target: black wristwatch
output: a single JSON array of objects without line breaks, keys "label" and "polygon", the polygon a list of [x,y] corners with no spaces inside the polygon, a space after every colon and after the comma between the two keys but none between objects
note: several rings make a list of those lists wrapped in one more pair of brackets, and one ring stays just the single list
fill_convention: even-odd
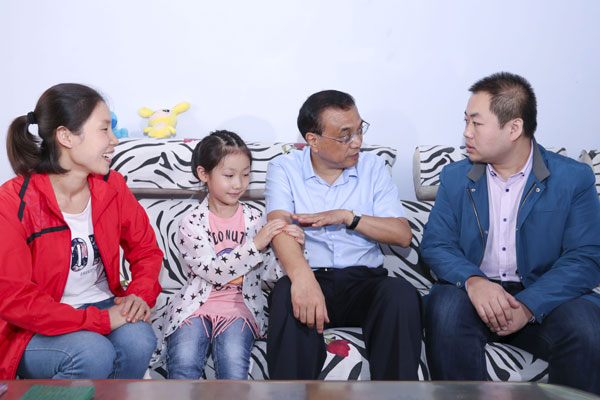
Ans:
[{"label": "black wristwatch", "polygon": [[350,225],[347,226],[347,229],[350,230],[354,230],[358,224],[362,216],[362,215],[359,211],[353,210],[352,211],[352,215],[353,213],[354,217]]}]

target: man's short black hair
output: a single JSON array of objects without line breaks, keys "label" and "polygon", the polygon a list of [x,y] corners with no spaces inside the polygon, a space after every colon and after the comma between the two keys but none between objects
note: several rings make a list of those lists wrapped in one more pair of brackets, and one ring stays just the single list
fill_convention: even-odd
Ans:
[{"label": "man's short black hair", "polygon": [[305,138],[306,133],[310,132],[318,134],[322,134],[321,116],[324,110],[328,108],[335,108],[345,110],[355,107],[355,102],[352,96],[343,92],[335,90],[325,90],[313,94],[305,101],[300,110],[298,115],[297,124],[301,134]]},{"label": "man's short black hair", "polygon": [[478,81],[469,88],[472,93],[485,92],[491,96],[490,106],[490,110],[498,119],[501,128],[509,121],[516,118],[521,118],[523,121],[523,130],[526,137],[532,138],[537,127],[537,104],[534,92],[529,82],[524,78],[518,75],[506,72],[499,72],[484,78]]}]

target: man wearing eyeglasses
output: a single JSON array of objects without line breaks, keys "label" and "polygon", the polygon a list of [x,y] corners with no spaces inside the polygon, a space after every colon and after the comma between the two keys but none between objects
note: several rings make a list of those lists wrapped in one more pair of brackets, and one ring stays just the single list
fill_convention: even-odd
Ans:
[{"label": "man wearing eyeglasses", "polygon": [[395,187],[382,159],[375,155],[360,152],[363,137],[369,126],[360,116],[352,96],[334,89],[312,94],[301,107],[298,118],[298,127],[308,146],[302,151],[294,151],[276,158],[269,163],[266,181],[266,201],[269,220],[282,219],[289,223],[298,223],[304,228],[308,261],[304,258],[301,246],[291,236],[277,235],[271,243],[287,275],[278,281],[271,293],[269,326],[267,340],[267,360],[271,379],[317,379],[326,358],[326,349],[322,333],[327,327],[362,327],[372,379],[387,380],[416,380],[421,341],[420,298],[414,287],[402,278],[388,277],[378,242],[409,247],[412,235]]}]

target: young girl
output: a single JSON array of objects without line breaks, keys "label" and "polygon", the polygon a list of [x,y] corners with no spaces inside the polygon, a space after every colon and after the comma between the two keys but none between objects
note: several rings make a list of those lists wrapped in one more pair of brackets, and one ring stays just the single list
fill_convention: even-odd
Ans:
[{"label": "young girl", "polygon": [[[239,201],[248,186],[251,162],[251,152],[237,134],[226,131],[216,131],[199,142],[192,155],[192,171],[196,177],[207,185],[209,195],[181,219],[177,241],[182,260],[190,270],[189,279],[154,324],[155,330],[165,337],[168,377],[172,379],[201,379],[209,348],[212,348],[217,379],[248,379],[250,354],[255,339],[264,335],[266,300],[261,291],[261,276],[278,268],[273,254],[267,246],[276,234],[289,234],[303,244],[305,239],[302,230],[295,225],[286,226],[282,220],[266,223],[262,213]],[[163,339],[156,353],[165,354],[165,344]],[[281,276],[280,270],[274,274]]]},{"label": "young girl", "polygon": [[[17,176],[0,187],[0,336],[0,379],[14,379],[16,374],[23,378],[50,379],[70,379],[143,378],[157,340],[148,322],[150,311],[160,290],[158,275],[162,262],[162,255],[145,212],[128,189],[122,176],[109,169],[114,147],[118,142],[111,129],[111,114],[101,96],[91,88],[75,84],[60,84],[50,88],[41,96],[34,111],[15,119],[10,126],[7,137],[7,149],[9,160]],[[131,265],[133,279],[126,291],[120,286],[119,255],[120,245]]]}]

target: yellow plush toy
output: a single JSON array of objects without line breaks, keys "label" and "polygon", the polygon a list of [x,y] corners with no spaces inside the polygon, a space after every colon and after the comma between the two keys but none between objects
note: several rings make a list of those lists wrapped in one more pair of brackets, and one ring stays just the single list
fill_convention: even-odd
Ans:
[{"label": "yellow plush toy", "polygon": [[189,109],[190,105],[188,102],[181,102],[172,109],[161,109],[154,112],[146,107],[142,108],[138,111],[139,115],[144,118],[149,118],[148,125],[144,130],[144,133],[147,133],[149,137],[158,138],[167,138],[175,135],[176,132],[175,127],[177,123],[177,115]]}]

